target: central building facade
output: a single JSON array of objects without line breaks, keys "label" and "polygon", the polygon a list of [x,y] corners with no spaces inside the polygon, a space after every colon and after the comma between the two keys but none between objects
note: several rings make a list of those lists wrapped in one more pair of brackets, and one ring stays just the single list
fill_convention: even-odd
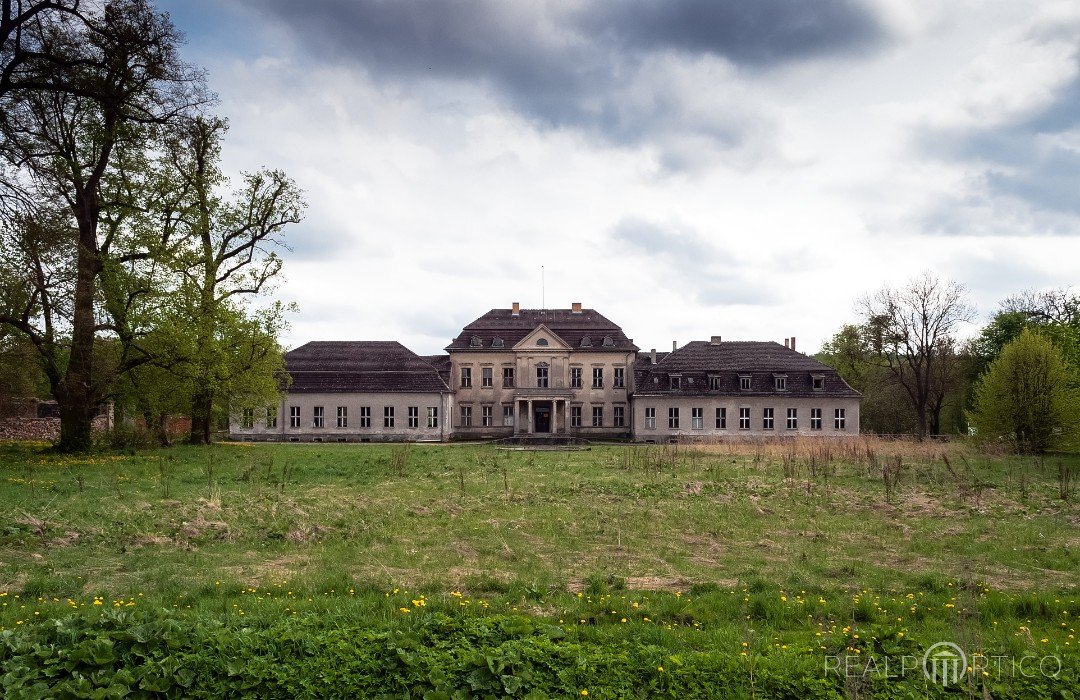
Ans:
[{"label": "central building facade", "polygon": [[631,423],[630,399],[637,348],[620,327],[592,309],[585,309],[577,302],[569,309],[542,310],[522,308],[516,303],[509,309],[493,309],[466,326],[446,349],[450,359],[450,382],[455,398],[453,433],[461,437],[492,437],[518,435],[546,435],[617,436],[629,434]]}]

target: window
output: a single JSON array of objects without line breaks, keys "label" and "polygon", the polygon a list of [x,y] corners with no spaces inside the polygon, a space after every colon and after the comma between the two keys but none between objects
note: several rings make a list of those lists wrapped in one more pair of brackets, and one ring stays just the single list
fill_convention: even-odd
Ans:
[{"label": "window", "polygon": [[482,382],[481,386],[485,388],[489,388],[493,387],[493,367],[481,367],[482,378]]},{"label": "window", "polygon": [[276,406],[267,407],[266,416],[266,428],[276,428],[277,426],[278,410]]},{"label": "window", "polygon": [[395,410],[393,406],[385,406],[384,409],[384,428],[393,428],[395,425]]},{"label": "window", "polygon": [[787,421],[786,426],[788,430],[798,430],[797,408],[787,408]]},{"label": "window", "polygon": [[343,406],[339,406],[337,409],[337,428],[345,428],[348,426],[347,411],[347,407]]},{"label": "window", "polygon": [[652,407],[649,408],[645,408],[644,416],[645,428],[656,428],[656,409]]},{"label": "window", "polygon": [[570,384],[571,388],[582,388],[582,367],[571,367],[570,372]]},{"label": "window", "polygon": [[603,380],[603,367],[594,367],[592,373],[593,378],[592,387],[595,388],[602,388],[604,383]]},{"label": "window", "polygon": [[371,428],[371,407],[367,406],[362,406],[360,409],[360,428]]},{"label": "window", "polygon": [[692,429],[698,430],[702,430],[704,426],[703,419],[703,408],[697,407],[692,408]]},{"label": "window", "polygon": [[787,375],[774,375],[774,386],[775,390],[780,391],[787,391]]},{"label": "window", "polygon": [[726,408],[721,407],[715,409],[715,429],[726,429]]},{"label": "window", "polygon": [[823,375],[812,375],[812,389],[815,391],[823,391],[825,387],[825,379]]},{"label": "window", "polygon": [[463,388],[467,388],[471,387],[471,368],[467,367],[460,367],[460,386]]},{"label": "window", "polygon": [[846,409],[842,408],[837,408],[834,412],[834,430],[846,430]]},{"label": "window", "polygon": [[254,408],[244,408],[242,411],[242,416],[241,427],[245,429],[253,428],[254,424]]},{"label": "window", "polygon": [[514,387],[514,367],[504,367],[502,370],[502,383],[505,388],[510,388]]},{"label": "window", "polygon": [[615,367],[614,372],[613,387],[620,389],[625,388],[625,368],[619,367]]},{"label": "window", "polygon": [[614,339],[610,336],[605,336],[602,342],[604,347],[614,347]]},{"label": "window", "polygon": [[581,406],[570,406],[570,427],[575,427],[573,428],[581,427],[582,419],[582,411]]},{"label": "window", "polygon": [[466,428],[471,427],[472,407],[463,404],[460,408],[460,427]]},{"label": "window", "polygon": [[419,407],[415,406],[411,406],[407,408],[408,414],[408,428],[419,428]]},{"label": "window", "polygon": [[591,338],[588,336],[583,336],[580,343],[581,347],[590,347],[592,344]]},{"label": "window", "polygon": [[438,407],[427,407],[427,428],[438,428]]},{"label": "window", "polygon": [[669,429],[678,429],[680,426],[679,407],[669,407]]},{"label": "window", "polygon": [[299,406],[290,406],[290,428],[300,428],[301,422],[301,414]]},{"label": "window", "polygon": [[549,344],[548,340],[542,337],[537,339],[536,344],[537,346],[544,347],[548,346]]},{"label": "window", "polygon": [[709,386],[710,390],[720,390],[721,386],[721,378],[718,376],[709,376]]},{"label": "window", "polygon": [[616,427],[625,427],[625,408],[621,406],[615,406],[613,409],[613,425]]},{"label": "window", "polygon": [[514,406],[511,404],[505,404],[502,406],[503,420],[503,427],[513,427],[515,423],[514,414]]},{"label": "window", "polygon": [[810,416],[810,430],[822,430],[822,408],[812,408]]},{"label": "window", "polygon": [[482,427],[492,427],[493,423],[493,407],[490,405],[482,405]]},{"label": "window", "polygon": [[482,339],[477,336],[473,336],[470,341],[470,347],[482,347]]},{"label": "window", "polygon": [[549,385],[548,366],[539,366],[536,368],[537,382],[537,388],[548,388]]},{"label": "window", "polygon": [[741,407],[739,410],[739,430],[749,430],[751,427],[751,420],[750,415],[751,409],[748,407]]},{"label": "window", "polygon": [[504,347],[504,340],[500,337],[495,337],[492,341],[491,347],[496,348],[500,348]]},{"label": "window", "polygon": [[681,388],[681,375],[673,375],[669,377],[669,385],[670,389],[677,390]]},{"label": "window", "polygon": [[740,390],[745,391],[749,391],[751,388],[751,375],[739,375],[740,386]]},{"label": "window", "polygon": [[592,406],[592,427],[603,427],[603,406]]},{"label": "window", "polygon": [[763,408],[763,421],[762,430],[772,430],[774,427],[774,408]]},{"label": "window", "polygon": [[312,426],[315,428],[324,428],[324,407],[320,406],[313,407],[313,417]]}]

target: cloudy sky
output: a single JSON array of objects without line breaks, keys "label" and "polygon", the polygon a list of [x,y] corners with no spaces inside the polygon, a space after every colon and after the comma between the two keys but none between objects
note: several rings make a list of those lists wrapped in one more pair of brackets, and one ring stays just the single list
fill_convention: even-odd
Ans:
[{"label": "cloudy sky", "polygon": [[567,307],[576,300],[612,318],[644,349],[708,338],[778,340],[794,335],[809,353],[855,316],[857,297],[928,271],[965,284],[982,323],[1004,297],[1025,289],[1076,285],[1080,262],[1080,3],[1011,0],[430,0],[158,0],[188,37],[185,58],[205,68],[231,126],[224,153],[226,169],[233,173],[265,166],[283,169],[307,192],[306,220],[292,230],[281,297],[300,305],[285,341],[291,348],[313,339],[398,339],[419,353],[438,353],[465,324],[492,307]]}]

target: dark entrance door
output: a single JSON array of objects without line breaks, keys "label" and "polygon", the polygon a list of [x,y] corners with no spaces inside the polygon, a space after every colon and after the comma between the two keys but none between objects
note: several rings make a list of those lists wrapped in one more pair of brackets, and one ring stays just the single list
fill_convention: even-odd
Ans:
[{"label": "dark entrance door", "polygon": [[550,403],[541,403],[539,404],[534,404],[534,428],[536,433],[551,433],[551,407]]}]

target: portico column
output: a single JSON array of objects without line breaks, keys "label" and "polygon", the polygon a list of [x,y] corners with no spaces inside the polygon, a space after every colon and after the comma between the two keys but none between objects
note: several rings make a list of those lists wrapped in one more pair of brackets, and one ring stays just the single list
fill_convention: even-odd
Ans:
[{"label": "portico column", "polygon": [[520,413],[519,409],[520,401],[515,398],[513,401],[513,409],[514,427],[513,432],[516,434],[521,432],[520,417],[519,418]]},{"label": "portico column", "polygon": [[533,403],[531,399],[529,399],[527,404],[528,420],[528,430],[529,434],[533,434],[534,430],[534,418]]}]

